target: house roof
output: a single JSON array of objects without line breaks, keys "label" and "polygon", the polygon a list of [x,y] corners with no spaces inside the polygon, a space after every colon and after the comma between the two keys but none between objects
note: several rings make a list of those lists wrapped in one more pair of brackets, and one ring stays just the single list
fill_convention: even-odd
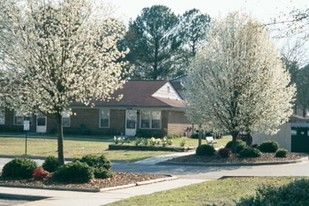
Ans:
[{"label": "house roof", "polygon": [[[117,107],[152,107],[175,108],[184,108],[185,105],[183,99],[176,99],[171,96],[171,99],[169,96],[163,97],[156,97],[154,94],[161,88],[169,82],[162,80],[130,80],[132,81],[127,81],[124,85],[122,89],[117,90],[112,96],[114,97],[118,97],[118,95],[123,95],[122,99],[118,101],[116,99],[112,99],[108,101],[95,101],[94,104],[98,107],[102,106]],[[82,104],[75,103],[71,106],[77,106]]]}]

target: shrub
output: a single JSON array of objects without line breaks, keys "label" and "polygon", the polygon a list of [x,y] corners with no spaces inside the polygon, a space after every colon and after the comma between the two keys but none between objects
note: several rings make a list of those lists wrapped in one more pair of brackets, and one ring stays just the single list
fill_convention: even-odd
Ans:
[{"label": "shrub", "polygon": [[47,172],[52,172],[56,171],[59,167],[61,165],[59,161],[56,157],[52,156],[48,156],[45,160],[43,164],[42,165],[43,169],[49,171]]},{"label": "shrub", "polygon": [[[235,152],[238,153],[247,146],[246,142],[245,142],[241,140],[236,140]],[[227,148],[231,150],[233,150],[233,141],[230,141],[226,144],[225,148]]]},{"label": "shrub", "polygon": [[275,156],[276,157],[280,157],[284,158],[287,157],[288,151],[286,149],[280,148],[276,151]]},{"label": "shrub", "polygon": [[95,178],[107,178],[112,176],[111,163],[104,155],[97,156],[93,155],[86,155],[79,159],[77,160],[84,163],[85,163],[94,169],[94,174]]},{"label": "shrub", "polygon": [[85,183],[90,181],[93,177],[94,173],[93,168],[84,163],[77,161],[60,166],[54,173],[52,177],[56,182],[69,183]]},{"label": "shrub", "polygon": [[278,150],[279,146],[277,142],[273,141],[266,141],[264,142],[258,146],[258,148],[261,152],[268,153],[274,153]]},{"label": "shrub", "polygon": [[203,145],[199,145],[196,150],[196,155],[199,156],[214,156],[216,151],[213,146],[206,144],[201,144]]},{"label": "shrub", "polygon": [[261,156],[261,152],[258,149],[249,147],[248,146],[244,148],[240,151],[239,156],[242,157],[259,157]]},{"label": "shrub", "polygon": [[13,178],[24,179],[31,178],[33,170],[38,167],[37,163],[33,160],[24,158],[18,158],[11,160],[11,161],[4,165],[2,172],[2,177],[5,178]]},{"label": "shrub", "polygon": [[180,147],[184,147],[186,143],[186,138],[184,137],[182,137],[180,143]]},{"label": "shrub", "polygon": [[222,158],[227,158],[232,156],[232,151],[228,148],[222,148],[218,150],[218,155]]},{"label": "shrub", "polygon": [[37,180],[41,180],[45,178],[50,177],[50,173],[42,168],[43,167],[39,167],[39,168],[34,169],[32,173],[32,177]]},{"label": "shrub", "polygon": [[180,136],[174,133],[168,133],[167,136],[168,139],[175,139],[180,137]]},{"label": "shrub", "polygon": [[303,206],[308,205],[309,199],[309,179],[299,179],[301,180],[296,180],[286,185],[280,187],[268,186],[263,186],[259,187],[256,191],[256,195],[245,198],[241,198],[241,200],[235,205],[240,206],[253,206],[276,205],[280,205]]}]

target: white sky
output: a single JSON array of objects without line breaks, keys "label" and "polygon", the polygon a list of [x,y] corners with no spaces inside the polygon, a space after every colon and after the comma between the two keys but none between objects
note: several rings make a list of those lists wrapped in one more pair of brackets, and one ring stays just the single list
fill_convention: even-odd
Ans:
[{"label": "white sky", "polygon": [[235,11],[243,11],[248,13],[259,19],[265,23],[269,22],[269,18],[274,18],[280,14],[288,14],[292,9],[297,8],[301,9],[309,7],[309,0],[106,0],[116,6],[117,15],[126,22],[131,18],[134,20],[141,12],[142,9],[146,7],[151,7],[152,5],[156,5],[160,4],[169,7],[176,14],[183,14],[184,12],[193,8],[197,8],[203,12],[208,14],[212,17],[216,17],[219,15],[224,15],[230,12]]},{"label": "white sky", "polygon": [[[136,17],[141,14],[142,9],[146,7],[150,7],[153,5],[164,5],[170,8],[177,15],[181,15],[185,12],[193,8],[199,9],[203,13],[208,13],[212,19],[219,16],[225,16],[227,13],[235,11],[241,11],[249,14],[258,19],[263,23],[272,23],[275,18],[279,18],[284,19],[284,15],[288,15],[294,9],[302,9],[309,8],[309,0],[106,0],[106,2],[110,2],[114,7],[116,16],[128,25],[129,19],[135,20]],[[309,54],[308,50],[309,46],[309,42],[307,41],[302,48],[292,55],[297,57],[297,61],[302,65],[309,64]],[[290,51],[294,44],[295,37],[291,39],[274,39],[275,42],[282,51]]]}]

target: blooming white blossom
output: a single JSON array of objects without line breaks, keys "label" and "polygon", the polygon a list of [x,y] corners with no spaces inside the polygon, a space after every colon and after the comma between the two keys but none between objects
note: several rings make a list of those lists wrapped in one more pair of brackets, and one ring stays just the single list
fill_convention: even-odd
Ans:
[{"label": "blooming white blossom", "polygon": [[292,113],[292,108],[295,95],[295,85],[289,86],[290,78],[289,74],[284,67],[280,58],[280,54],[274,44],[270,39],[265,30],[259,23],[247,15],[238,13],[231,13],[224,19],[213,21],[208,37],[208,43],[198,52],[196,57],[191,66],[185,86],[188,100],[187,115],[193,122],[201,124],[210,123],[216,130],[223,131],[229,131],[235,140],[239,130],[250,133],[255,132],[265,132],[272,133],[277,131],[277,127],[287,121]]},{"label": "blooming white blossom", "polygon": [[89,105],[91,101],[97,99],[104,100],[109,99],[112,93],[123,86],[122,76],[123,64],[119,60],[125,55],[126,51],[118,51],[117,44],[126,29],[123,24],[110,16],[107,10],[98,10],[94,12],[95,6],[91,0],[62,0],[52,1],[40,0],[36,1],[28,0],[22,1],[14,0],[10,1],[0,0],[0,63],[3,74],[1,81],[1,97],[7,102],[6,106],[25,111],[38,111],[48,115],[54,114],[58,125],[58,151],[59,159],[63,162],[62,140],[61,113],[69,108],[71,102],[79,102]]}]

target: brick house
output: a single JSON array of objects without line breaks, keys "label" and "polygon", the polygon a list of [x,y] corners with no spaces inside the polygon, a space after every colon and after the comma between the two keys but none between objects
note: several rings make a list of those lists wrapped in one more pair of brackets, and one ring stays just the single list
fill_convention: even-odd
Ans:
[{"label": "brick house", "polygon": [[[91,108],[79,103],[72,103],[71,108],[74,115],[63,113],[63,125],[65,133],[78,134],[95,134],[141,136],[152,136],[161,137],[169,133],[179,134],[183,134],[185,129],[191,125],[184,115],[185,103],[179,94],[170,82],[161,80],[158,81],[146,80],[144,81],[130,81],[126,82],[123,88],[115,92],[114,96],[123,95],[122,99],[118,101],[114,99],[107,101],[95,101],[95,107]],[[40,114],[36,115],[32,114],[25,116],[16,111],[12,111],[4,108],[0,109],[0,131],[23,131],[23,124],[24,120],[30,120],[30,131],[41,133],[54,133],[56,130],[56,124],[54,119]]]}]

